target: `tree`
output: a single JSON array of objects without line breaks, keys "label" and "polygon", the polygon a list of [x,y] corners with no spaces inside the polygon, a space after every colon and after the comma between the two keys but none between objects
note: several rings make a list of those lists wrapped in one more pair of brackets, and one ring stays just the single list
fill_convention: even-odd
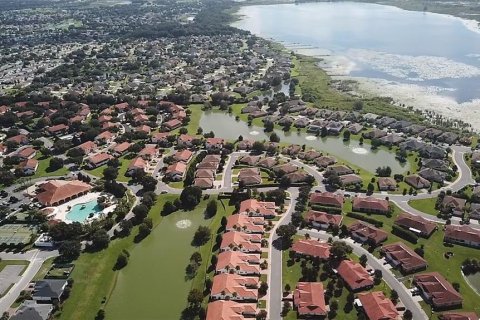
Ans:
[{"label": "tree", "polygon": [[95,317],[95,320],[101,320],[105,319],[105,313],[104,309],[100,309],[100,311],[99,309]]},{"label": "tree", "polygon": [[128,263],[129,256],[126,252],[122,252],[118,255],[114,268],[115,270],[119,270],[125,267]]},{"label": "tree", "polygon": [[292,241],[292,237],[296,234],[297,231],[295,226],[291,223],[288,224],[279,226],[276,231],[276,234],[283,239],[285,247],[289,247]]},{"label": "tree", "polygon": [[330,255],[335,259],[340,260],[346,259],[344,258],[353,251],[351,247],[349,245],[342,241],[334,241],[332,244],[330,251]]},{"label": "tree", "polygon": [[49,168],[51,171],[55,171],[63,167],[64,165],[64,160],[60,158],[55,157],[51,159],[49,163]]},{"label": "tree", "polygon": [[267,317],[268,315],[266,310],[260,310],[258,314],[257,312],[256,319],[257,320],[263,320],[267,319]]},{"label": "tree", "polygon": [[375,189],[374,185],[370,182],[369,184],[368,182],[367,191],[369,194],[373,193],[374,189]]},{"label": "tree", "polygon": [[118,169],[114,167],[108,167],[103,170],[103,176],[105,180],[116,180],[116,179],[118,176]]},{"label": "tree", "polygon": [[132,209],[133,214],[134,214],[137,221],[142,221],[147,217],[149,209],[148,208],[148,207],[143,204],[139,204]]},{"label": "tree", "polygon": [[180,195],[180,201],[183,207],[185,208],[192,209],[194,208],[200,203],[202,195],[202,189],[198,187],[194,186],[186,186],[182,191]]},{"label": "tree", "polygon": [[259,141],[255,141],[252,146],[252,151],[256,153],[262,153],[264,150],[264,145],[263,143]]},{"label": "tree", "polygon": [[110,238],[105,229],[98,229],[92,236],[92,247],[96,249],[102,249],[107,248],[110,241]]},{"label": "tree", "polygon": [[211,236],[211,232],[209,228],[205,226],[199,226],[196,232],[195,232],[192,244],[196,246],[200,246],[208,242]]},{"label": "tree", "polygon": [[366,267],[366,266],[368,259],[366,255],[364,254],[362,254],[359,259],[360,264],[364,267]]},{"label": "tree", "polygon": [[397,302],[399,298],[398,293],[396,290],[392,289],[391,293],[390,294],[390,298],[393,303],[396,304],[396,302]]},{"label": "tree", "polygon": [[268,288],[268,284],[266,282],[262,281],[259,287],[258,292],[261,295],[265,295],[267,292]]},{"label": "tree", "polygon": [[153,227],[153,225],[151,221],[151,219],[147,218],[146,220],[139,225],[139,231],[138,236],[143,239],[144,238],[150,234]]},{"label": "tree", "polygon": [[349,130],[345,130],[343,134],[343,139],[344,141],[348,141],[350,140],[351,132]]},{"label": "tree", "polygon": [[192,289],[189,293],[187,299],[188,303],[195,306],[201,304],[203,301],[203,294],[200,290],[196,289]]},{"label": "tree", "polygon": [[405,311],[403,315],[403,320],[411,320],[413,319],[413,315],[411,311],[409,309],[405,310]]},{"label": "tree", "polygon": [[353,106],[353,110],[357,111],[361,111],[363,108],[363,102],[360,100],[358,100],[354,102]]},{"label": "tree", "polygon": [[143,190],[146,191],[153,191],[156,189],[157,181],[154,177],[150,176],[145,176],[141,181],[141,185],[143,186]]},{"label": "tree", "polygon": [[177,208],[171,201],[166,201],[163,207],[161,214],[163,216],[169,215],[169,214],[174,212],[178,209]]},{"label": "tree", "polygon": [[217,212],[217,202],[213,199],[208,202],[205,212],[207,217],[213,217]]},{"label": "tree", "polygon": [[276,143],[280,142],[280,138],[274,131],[270,136],[270,142],[274,142]]},{"label": "tree", "polygon": [[61,243],[58,249],[59,252],[61,257],[64,261],[71,261],[76,259],[79,257],[81,250],[81,246],[80,241],[76,240],[66,240]]}]

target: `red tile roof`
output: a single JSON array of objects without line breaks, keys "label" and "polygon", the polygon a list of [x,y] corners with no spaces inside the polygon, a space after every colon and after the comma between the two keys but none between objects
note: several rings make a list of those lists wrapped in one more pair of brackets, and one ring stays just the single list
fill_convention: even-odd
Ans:
[{"label": "red tile roof", "polygon": [[93,141],[87,141],[77,146],[76,148],[83,150],[84,154],[87,155],[93,151],[97,146],[96,145]]},{"label": "red tile roof", "polygon": [[145,170],[145,169],[147,165],[146,161],[141,157],[135,157],[130,163],[128,167],[128,170],[134,170],[138,169]]},{"label": "red tile roof", "polygon": [[374,285],[373,277],[369,275],[367,271],[360,263],[356,263],[350,260],[343,260],[340,264],[337,269],[338,273],[350,288],[355,291],[361,289],[370,287]]},{"label": "red tile roof", "polygon": [[400,319],[399,314],[390,299],[386,298],[382,291],[378,291],[376,292],[372,292],[359,294],[358,297],[362,305],[365,312],[370,320],[395,320]]},{"label": "red tile roof", "polygon": [[177,173],[183,175],[185,172],[187,168],[186,164],[182,162],[176,162],[167,167],[166,173]]},{"label": "red tile roof", "polygon": [[366,223],[360,221],[356,221],[358,222],[354,223],[348,227],[349,232],[354,233],[364,238],[366,238],[372,241],[376,244],[378,244],[386,240],[388,236],[387,232],[384,231]]},{"label": "red tile roof", "polygon": [[241,274],[260,274],[260,254],[249,254],[241,252],[235,251],[223,251],[218,256],[218,260],[216,266],[216,271],[218,272],[222,270],[234,270]]},{"label": "red tile roof", "polygon": [[441,307],[455,305],[460,305],[463,301],[462,297],[444,277],[440,273],[436,272],[430,272],[417,275],[413,276],[413,282],[424,292],[430,297],[431,301],[435,307]]},{"label": "red tile roof", "polygon": [[363,211],[384,212],[388,212],[389,210],[389,203],[387,200],[372,198],[374,197],[355,197],[352,202],[354,211]]},{"label": "red tile roof", "polygon": [[325,212],[322,212],[313,210],[309,210],[304,219],[310,222],[316,222],[322,224],[333,225],[338,226],[342,223],[343,217],[341,214],[337,215],[333,214],[329,214]]},{"label": "red tile roof", "polygon": [[78,180],[69,181],[59,180],[51,180],[39,186],[43,191],[36,195],[37,200],[42,204],[47,206],[56,204],[63,201],[72,199],[81,194],[83,194],[91,190],[93,188],[88,184]]},{"label": "red tile roof", "polygon": [[341,207],[343,206],[344,198],[343,196],[334,194],[335,193],[327,192],[315,192],[310,195],[310,202],[314,204],[317,204],[329,206]]},{"label": "red tile roof", "polygon": [[405,228],[410,229],[418,230],[422,234],[429,236],[437,227],[435,223],[420,216],[407,213],[403,213],[395,220],[395,224],[396,224]]},{"label": "red tile roof", "polygon": [[250,217],[246,215],[240,214],[235,214],[228,217],[227,220],[226,230],[240,229],[239,231],[250,233],[264,233],[264,225],[265,221],[263,217]]},{"label": "red tile roof", "polygon": [[473,244],[480,245],[480,230],[464,225],[463,226],[459,225],[447,225],[445,228],[445,240],[451,240],[463,242],[466,244]]},{"label": "red tile roof", "polygon": [[104,161],[109,160],[113,158],[112,156],[106,153],[100,153],[89,157],[88,160],[91,163],[95,165]]},{"label": "red tile roof", "polygon": [[439,315],[439,319],[442,320],[477,320],[479,319],[478,315],[474,312],[457,312],[454,311],[450,312],[446,312]]},{"label": "red tile roof", "polygon": [[254,303],[239,303],[232,301],[228,301],[218,300],[209,303],[207,309],[206,320],[242,320],[246,319],[245,316],[252,318],[257,312],[257,305]]},{"label": "red tile roof", "polygon": [[213,282],[211,290],[211,296],[219,295],[223,294],[230,295],[236,294],[236,297],[245,299],[250,300],[258,300],[258,291],[259,277],[246,277],[234,274],[225,273],[217,275],[213,278]]},{"label": "red tile roof", "polygon": [[319,282],[298,282],[294,294],[294,304],[297,309],[299,315],[312,315],[323,316],[327,315],[329,309],[325,303],[323,283]]},{"label": "red tile roof", "polygon": [[301,239],[294,242],[292,246],[292,250],[299,254],[304,255],[315,257],[325,260],[330,257],[330,251],[331,245],[326,242],[321,242],[317,240],[311,239]]},{"label": "red tile roof", "polygon": [[248,234],[241,232],[234,231],[230,231],[223,234],[221,243],[220,248],[223,250],[233,249],[237,249],[246,252],[261,252],[261,239],[262,239],[261,235],[255,234]]},{"label": "red tile roof", "polygon": [[427,267],[427,261],[420,256],[413,250],[401,242],[398,242],[382,246],[382,251],[389,254],[401,267],[405,272],[410,272]]},{"label": "red tile roof", "polygon": [[239,213],[244,213],[250,215],[257,215],[265,217],[269,217],[274,216],[276,215],[275,208],[275,203],[273,202],[262,202],[258,201],[255,199],[248,199],[241,202],[240,205]]},{"label": "red tile roof", "polygon": [[178,151],[174,154],[173,158],[178,161],[186,162],[192,158],[193,152],[187,149],[183,149],[185,150]]}]

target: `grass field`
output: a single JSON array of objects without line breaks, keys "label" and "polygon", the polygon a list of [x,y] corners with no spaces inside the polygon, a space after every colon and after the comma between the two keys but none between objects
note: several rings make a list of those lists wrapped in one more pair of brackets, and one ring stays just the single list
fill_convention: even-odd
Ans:
[{"label": "grass field", "polygon": [[[125,176],[125,174],[131,161],[133,161],[131,159],[127,159],[124,157],[120,157],[119,159],[120,163],[118,176],[116,180],[122,182],[127,182],[131,179],[130,178]],[[90,174],[100,178],[104,177],[103,176],[103,170],[107,168],[107,164],[99,167],[92,170],[90,170],[86,171]]]},{"label": "grass field", "polygon": [[[195,210],[188,212],[176,212],[163,218],[148,237],[131,249],[130,263],[127,267],[120,271],[112,294],[106,305],[107,319],[179,319],[182,311],[186,306],[186,299],[191,286],[203,288],[203,282],[205,278],[215,236],[206,244],[198,249],[191,245],[193,234],[199,225],[209,225],[213,233],[220,225],[221,217],[226,214],[219,202],[217,215],[211,219],[205,219],[204,212],[207,201],[203,201]],[[202,254],[203,262],[196,276],[193,281],[186,278],[185,268],[188,264],[191,254],[197,250]],[[177,226],[178,221],[190,221],[191,225],[183,229]],[[158,211],[152,213],[158,216]]]},{"label": "grass field", "polygon": [[[118,272],[113,271],[113,267],[119,254],[125,249],[130,250],[134,245],[133,239],[138,232],[138,227],[134,227],[130,236],[112,241],[107,250],[94,253],[84,253],[75,262],[75,268],[71,276],[74,281],[73,289],[69,297],[64,304],[61,313],[56,315],[56,318],[72,320],[94,319],[96,314],[100,308],[104,307],[102,302],[109,297],[115,285],[117,278]],[[174,200],[177,196],[169,195],[162,195],[152,209],[149,216],[153,219],[155,226],[161,221],[161,217],[159,213],[165,201]]]},{"label": "grass field", "polygon": [[429,198],[427,199],[419,199],[411,200],[407,203],[413,208],[425,213],[436,216],[438,214],[438,210],[435,209],[436,198]]},{"label": "grass field", "polygon": [[34,158],[38,159],[38,167],[36,172],[33,176],[29,176],[32,178],[37,178],[49,176],[64,176],[68,174],[68,170],[65,166],[57,170],[51,170],[49,167],[49,163],[52,157],[44,158],[38,156]]}]

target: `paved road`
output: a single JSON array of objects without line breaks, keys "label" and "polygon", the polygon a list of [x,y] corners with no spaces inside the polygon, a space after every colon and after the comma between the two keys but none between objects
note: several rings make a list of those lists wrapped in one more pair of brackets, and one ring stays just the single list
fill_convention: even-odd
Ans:
[{"label": "paved road", "polygon": [[406,287],[401,282],[397,280],[393,273],[383,265],[383,263],[376,258],[359,244],[350,239],[340,239],[337,237],[332,237],[332,235],[325,232],[321,232],[311,229],[306,230],[301,230],[297,233],[304,235],[307,233],[312,237],[326,240],[331,237],[335,240],[341,240],[347,242],[352,247],[354,255],[360,256],[364,254],[368,257],[367,263],[371,268],[381,270],[383,275],[383,280],[387,283],[389,287],[395,289],[406,308],[410,310],[413,314],[413,319],[417,320],[424,319],[429,319],[419,304],[413,298]]},{"label": "paved road", "polygon": [[32,250],[25,253],[12,253],[0,252],[0,258],[3,260],[27,260],[30,262],[28,266],[18,282],[13,285],[10,289],[7,294],[0,298],[0,315],[7,311],[17,298],[20,295],[21,291],[25,289],[40,269],[43,263],[49,258],[59,256],[58,251],[55,250],[51,251],[41,251],[37,249],[36,250]]},{"label": "paved road", "polygon": [[291,200],[290,205],[282,217],[276,224],[272,230],[269,242],[269,253],[270,261],[268,281],[269,288],[268,293],[268,315],[269,319],[281,319],[282,301],[283,286],[282,281],[282,251],[277,248],[279,246],[274,246],[273,243],[278,243],[280,240],[275,231],[279,226],[287,224],[291,222],[291,216],[294,210],[299,192],[299,188],[290,188],[289,191]]}]

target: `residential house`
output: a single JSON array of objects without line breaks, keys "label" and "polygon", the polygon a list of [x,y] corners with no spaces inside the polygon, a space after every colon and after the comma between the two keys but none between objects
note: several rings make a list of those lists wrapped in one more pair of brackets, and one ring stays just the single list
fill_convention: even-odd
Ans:
[{"label": "residential house", "polygon": [[346,174],[348,175],[344,175],[340,176],[340,182],[343,187],[346,187],[352,185],[362,185],[363,181],[361,177],[355,174]]},{"label": "residential house", "polygon": [[155,144],[147,144],[138,154],[138,156],[142,157],[145,160],[149,161],[154,159],[155,158],[159,157],[160,153],[160,151]]},{"label": "residential house", "polygon": [[77,180],[68,181],[64,180],[50,180],[43,183],[38,186],[38,192],[35,197],[39,203],[45,206],[55,206],[59,205],[86,194],[93,188],[90,185],[84,182]]},{"label": "residential house", "polygon": [[276,217],[276,206],[274,202],[262,202],[255,199],[247,199],[240,203],[239,213],[254,217],[261,217],[269,219]]},{"label": "residential house", "polygon": [[466,225],[446,225],[445,227],[444,242],[451,243],[479,248],[480,248],[480,229],[475,229]]},{"label": "residential house", "polygon": [[373,278],[369,273],[360,263],[354,262],[350,260],[342,260],[337,268],[337,272],[351,291],[356,292],[370,289],[374,286],[374,282]]},{"label": "residential house", "polygon": [[116,138],[116,134],[113,133],[109,131],[103,131],[103,132],[96,136],[94,140],[99,144],[109,144],[113,143],[114,139]]},{"label": "residential house", "polygon": [[88,155],[92,153],[97,147],[96,143],[92,141],[87,141],[77,146],[76,149],[82,150],[82,151],[84,155]]},{"label": "residential house", "polygon": [[46,279],[35,282],[34,288],[32,294],[32,299],[37,302],[44,303],[48,303],[57,302],[61,301],[61,298],[67,285],[67,280],[61,279]]},{"label": "residential house", "polygon": [[379,139],[384,144],[388,146],[394,146],[399,144],[405,140],[403,137],[398,134],[390,134]]},{"label": "residential house", "polygon": [[214,276],[210,296],[211,300],[249,301],[258,301],[258,295],[259,277],[249,277],[241,276],[236,274],[222,273]]},{"label": "residential house", "polygon": [[411,186],[416,189],[429,189],[431,185],[430,181],[418,175],[414,174],[415,175],[410,175],[406,177],[405,177],[404,181]]},{"label": "residential house", "polygon": [[47,128],[47,132],[52,136],[63,134],[67,133],[67,132],[69,128],[67,125],[63,124],[59,124],[57,125],[51,126]]},{"label": "residential house", "polygon": [[337,214],[330,214],[323,212],[313,210],[309,210],[305,217],[306,222],[307,222],[314,227],[319,229],[326,230],[332,227],[338,227],[342,224],[343,218],[342,214],[335,215]]},{"label": "residential house", "polygon": [[23,161],[19,164],[19,168],[22,170],[23,175],[29,176],[30,175],[34,175],[36,172],[38,168],[39,163],[38,160],[34,159],[28,159],[24,161]]},{"label": "residential house", "polygon": [[382,252],[385,256],[386,260],[394,266],[399,268],[403,272],[401,273],[407,274],[426,269],[427,267],[427,261],[406,245],[402,242],[398,242],[382,246]]},{"label": "residential house", "polygon": [[337,162],[336,158],[335,158],[331,156],[320,156],[314,160],[315,165],[316,165],[321,168],[325,168],[336,163]]},{"label": "residential house", "polygon": [[263,217],[252,217],[242,214],[233,214],[227,218],[226,231],[240,231],[245,233],[262,234],[264,233],[264,229],[265,221]]},{"label": "residential house", "polygon": [[479,319],[478,315],[474,312],[469,312],[454,311],[450,312],[446,312],[442,313],[438,316],[440,320],[477,320]]},{"label": "residential house", "polygon": [[50,319],[51,314],[53,310],[53,305],[46,303],[38,303],[34,300],[24,300],[18,308],[15,313],[9,320],[46,320]]},{"label": "residential house", "polygon": [[424,218],[420,216],[407,213],[401,213],[397,218],[394,223],[399,226],[415,233],[420,236],[427,238],[437,229],[437,225],[432,221]]},{"label": "residential house", "polygon": [[142,157],[138,156],[139,157],[134,158],[130,163],[125,174],[127,176],[132,176],[138,171],[142,171],[146,172],[147,167],[147,163]]},{"label": "residential house", "polygon": [[413,276],[413,284],[419,289],[424,300],[435,308],[442,309],[462,306],[463,299],[459,292],[457,292],[449,282],[438,272],[430,272]]},{"label": "residential house", "polygon": [[444,172],[450,170],[449,165],[447,161],[440,159],[422,159],[422,167],[427,168],[433,169]]},{"label": "residential house", "polygon": [[257,164],[258,166],[263,168],[272,169],[278,162],[275,158],[271,157],[265,157],[267,158],[260,159]]},{"label": "residential house", "polygon": [[298,167],[294,165],[289,163],[284,163],[286,164],[281,164],[274,167],[272,169],[275,173],[280,175],[284,175],[295,172],[298,170]]},{"label": "residential house", "polygon": [[209,189],[213,188],[215,179],[211,178],[203,178],[197,177],[199,178],[195,178],[194,182],[194,186],[198,187],[202,189]]},{"label": "residential house", "polygon": [[34,158],[36,155],[36,151],[34,148],[30,147],[26,147],[24,148],[23,148],[16,153],[16,156],[21,160],[26,160]]},{"label": "residential house", "polygon": [[390,212],[390,208],[388,200],[379,199],[371,197],[355,197],[352,202],[353,211],[364,212],[371,213],[386,214]]},{"label": "residential house", "polygon": [[222,273],[228,273],[241,275],[246,276],[260,275],[260,254],[249,254],[241,252],[235,251],[225,251],[219,253],[215,271],[217,274]]},{"label": "residential house", "polygon": [[354,170],[349,167],[345,165],[331,165],[326,168],[326,171],[332,171],[336,173],[336,174],[340,176],[344,175],[353,174],[354,172]]},{"label": "residential house", "polygon": [[309,198],[310,204],[314,205],[329,206],[341,208],[342,207],[344,202],[344,198],[342,195],[336,194],[329,192],[313,192],[315,193],[311,193]]},{"label": "residential house", "polygon": [[163,122],[163,126],[166,130],[171,131],[176,129],[182,126],[182,121],[181,121],[177,119],[172,119],[168,121],[164,123]]},{"label": "residential house", "polygon": [[196,137],[185,134],[181,134],[178,138],[177,141],[177,145],[180,147],[185,148],[189,148],[193,146],[194,142],[197,138]]},{"label": "residential house", "polygon": [[243,140],[238,142],[237,145],[237,150],[250,150],[252,147],[254,142],[253,140],[249,140],[245,139]]},{"label": "residential house", "polygon": [[322,156],[322,154],[315,150],[312,149],[305,152],[300,152],[298,155],[299,158],[304,160],[307,161],[312,161]]},{"label": "residential house", "polygon": [[443,183],[446,178],[446,173],[441,171],[429,168],[425,168],[418,172],[420,176],[431,182]]},{"label": "residential house", "polygon": [[377,183],[380,191],[395,191],[397,188],[397,183],[394,178],[388,177],[380,177],[377,179]]},{"label": "residential house", "polygon": [[357,123],[352,123],[354,124],[349,125],[347,129],[351,134],[358,134],[362,131],[364,127],[361,124]]},{"label": "residential house", "polygon": [[257,303],[240,303],[228,300],[219,300],[208,303],[207,309],[206,320],[243,320],[249,318],[254,318],[257,313]]},{"label": "residential house", "polygon": [[243,168],[245,169],[241,169],[238,175],[238,182],[244,185],[244,186],[248,186],[255,185],[263,183],[262,182],[261,174],[258,168]]},{"label": "residential house", "polygon": [[374,129],[370,131],[363,134],[363,137],[367,139],[379,139],[383,137],[387,136],[387,132],[379,129]]},{"label": "residential house", "polygon": [[401,318],[396,308],[392,303],[391,299],[387,298],[382,291],[376,291],[374,292],[362,293],[358,295],[358,299],[362,308],[369,320],[400,320]]},{"label": "residential house", "polygon": [[249,155],[241,157],[238,161],[241,164],[251,166],[255,166],[258,162],[260,160],[260,156],[254,156]]},{"label": "residential house", "polygon": [[224,139],[222,138],[207,138],[205,142],[205,148],[210,152],[218,152],[222,150],[223,148],[224,143]]},{"label": "residential house", "polygon": [[249,234],[241,232],[234,231],[230,231],[223,234],[221,243],[220,248],[221,251],[238,251],[248,253],[261,253],[261,244],[262,236],[258,234]]},{"label": "residential house", "polygon": [[154,143],[165,146],[168,145],[168,137],[172,135],[171,134],[167,132],[159,132],[153,134],[151,139],[152,143]]},{"label": "residential house", "polygon": [[117,144],[112,148],[111,147],[112,153],[115,157],[119,157],[125,154],[128,150],[131,145],[131,143],[127,142],[124,142]]},{"label": "residential house", "polygon": [[181,181],[183,178],[185,174],[187,169],[187,165],[183,162],[177,162],[168,166],[166,170],[165,175],[170,181]]},{"label": "residential house", "polygon": [[7,142],[13,142],[19,145],[24,145],[29,143],[29,140],[26,135],[22,134],[18,134],[20,135],[13,136],[9,138],[6,139]]},{"label": "residential house", "polygon": [[93,169],[101,166],[107,163],[110,160],[114,158],[110,155],[106,153],[100,153],[91,156],[87,158],[86,162],[86,166],[90,169]]},{"label": "residential house", "polygon": [[388,239],[388,233],[371,225],[361,221],[357,221],[348,227],[348,231],[349,231],[353,239],[362,242],[367,242],[375,246]]},{"label": "residential house", "polygon": [[330,258],[330,251],[331,245],[326,242],[321,242],[317,240],[311,239],[299,239],[294,242],[292,246],[291,250],[295,252],[296,255],[303,256],[313,257],[318,258],[321,260],[326,260]]},{"label": "residential house", "polygon": [[176,161],[180,161],[186,163],[188,163],[192,158],[194,154],[195,153],[187,149],[182,149],[184,150],[177,151],[173,156],[173,157]]},{"label": "residential house", "polygon": [[298,282],[294,291],[293,296],[294,306],[297,311],[299,317],[325,317],[329,311],[329,307],[325,301],[323,284],[320,282]]},{"label": "residential house", "polygon": [[466,199],[458,198],[453,196],[445,195],[441,203],[441,211],[446,213],[450,213],[456,216],[458,216],[462,217],[466,206]]}]

